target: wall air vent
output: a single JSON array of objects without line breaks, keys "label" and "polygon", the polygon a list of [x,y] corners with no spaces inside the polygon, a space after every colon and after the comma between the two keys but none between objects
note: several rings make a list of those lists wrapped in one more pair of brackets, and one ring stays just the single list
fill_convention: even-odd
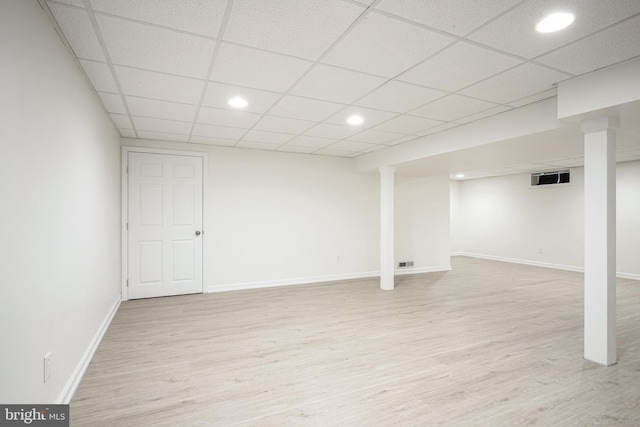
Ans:
[{"label": "wall air vent", "polygon": [[399,262],[398,263],[398,268],[406,268],[413,267],[414,265],[414,261],[401,261]]},{"label": "wall air vent", "polygon": [[570,169],[564,169],[562,170],[546,172],[531,173],[531,186],[540,186],[558,184],[566,183],[570,183]]}]

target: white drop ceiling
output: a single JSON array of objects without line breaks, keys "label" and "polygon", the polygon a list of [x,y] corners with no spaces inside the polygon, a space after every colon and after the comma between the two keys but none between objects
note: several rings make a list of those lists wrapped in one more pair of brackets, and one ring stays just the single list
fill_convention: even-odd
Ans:
[{"label": "white drop ceiling", "polygon": [[[640,56],[640,0],[280,0],[39,0],[50,13],[53,24],[76,57],[122,136],[317,155],[356,157],[469,123],[556,95],[555,86],[563,80]],[[470,178],[569,165],[580,166],[581,145],[566,143],[575,149],[560,156],[550,147],[546,156],[499,164],[480,160],[497,158],[490,146],[477,152],[476,160],[463,154],[458,161],[449,156],[442,173],[466,172]],[[577,16],[574,25],[558,33],[540,34],[534,31],[535,23],[556,9],[570,11]],[[618,154],[620,161],[640,159],[639,144],[626,144],[627,150]],[[226,105],[232,96],[243,96],[250,104],[241,111]],[[417,168],[438,163],[436,158],[403,167],[408,174],[419,174]],[[365,117],[361,126],[347,126],[346,119],[354,113]]]}]

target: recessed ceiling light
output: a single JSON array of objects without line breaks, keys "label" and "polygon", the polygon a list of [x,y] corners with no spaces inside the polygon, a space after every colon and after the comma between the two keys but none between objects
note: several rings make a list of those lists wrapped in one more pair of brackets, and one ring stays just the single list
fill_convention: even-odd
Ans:
[{"label": "recessed ceiling light", "polygon": [[544,33],[548,33],[558,31],[568,26],[574,21],[575,17],[572,13],[554,13],[549,15],[542,20],[536,25],[535,29],[539,32]]},{"label": "recessed ceiling light", "polygon": [[248,103],[245,99],[238,97],[234,97],[228,101],[228,104],[233,107],[238,108],[242,108],[247,107]]},{"label": "recessed ceiling light", "polygon": [[347,122],[351,125],[359,125],[363,123],[364,121],[364,120],[361,116],[355,115],[353,115],[347,119]]},{"label": "recessed ceiling light", "polygon": [[460,173],[461,174],[457,174],[456,177],[457,178],[464,178],[465,176],[464,174]]}]

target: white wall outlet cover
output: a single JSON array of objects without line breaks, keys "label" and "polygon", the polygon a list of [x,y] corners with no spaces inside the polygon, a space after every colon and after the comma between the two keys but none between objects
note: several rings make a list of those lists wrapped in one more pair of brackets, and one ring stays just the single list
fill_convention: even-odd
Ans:
[{"label": "white wall outlet cover", "polygon": [[51,352],[49,352],[44,356],[43,367],[43,381],[46,383],[50,377],[51,371]]}]

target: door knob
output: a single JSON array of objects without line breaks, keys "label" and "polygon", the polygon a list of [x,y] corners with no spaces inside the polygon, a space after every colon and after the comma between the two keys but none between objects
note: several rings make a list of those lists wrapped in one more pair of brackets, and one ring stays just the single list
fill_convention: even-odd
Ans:
[{"label": "door knob", "polygon": [[195,231],[195,235],[198,236],[200,236],[202,234],[201,231],[197,230],[199,231]]}]

